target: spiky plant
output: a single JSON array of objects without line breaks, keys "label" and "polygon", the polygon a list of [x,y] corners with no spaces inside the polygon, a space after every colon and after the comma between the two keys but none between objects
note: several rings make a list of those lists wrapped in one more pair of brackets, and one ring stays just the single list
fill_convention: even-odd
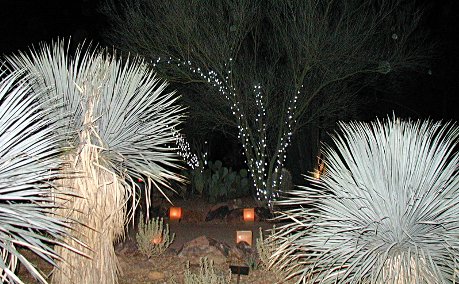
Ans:
[{"label": "spiky plant", "polygon": [[88,250],[71,243],[87,253],[91,258],[84,258],[66,250],[59,251],[65,261],[60,264],[61,268],[54,273],[53,281],[57,283],[117,283],[119,271],[117,260],[112,243],[124,235],[124,226],[127,221],[126,204],[130,197],[134,196],[137,186],[132,178],[141,178],[146,181],[147,196],[153,187],[161,190],[161,185],[167,185],[167,179],[173,178],[180,179],[171,171],[175,166],[176,158],[175,149],[166,146],[174,141],[172,129],[178,125],[181,117],[181,108],[175,104],[177,97],[172,93],[164,93],[167,84],[156,79],[154,72],[147,67],[140,58],[122,58],[110,54],[104,50],[81,46],[70,56],[62,40],[52,45],[42,45],[39,50],[32,49],[29,54],[21,53],[7,58],[8,64],[13,68],[25,68],[33,78],[31,82],[34,88],[49,88],[49,94],[60,98],[65,113],[72,114],[65,121],[67,128],[73,135],[67,141],[65,158],[71,166],[62,172],[79,172],[79,177],[64,179],[64,185],[73,189],[77,196],[64,205],[68,208],[61,213],[69,218],[77,220],[85,225],[74,228],[74,236],[86,243],[92,249]]},{"label": "spiky plant", "polygon": [[275,234],[283,243],[271,259],[271,265],[290,270],[291,275],[300,275],[302,283],[459,283],[459,180],[458,169],[459,157],[458,148],[459,128],[453,123],[440,124],[429,121],[404,121],[394,118],[381,122],[340,124],[341,133],[333,137],[335,147],[325,146],[327,171],[319,180],[309,179],[312,185],[295,191],[281,204],[288,205],[303,205],[295,209],[286,210],[283,216],[291,221]]},{"label": "spiky plant", "polygon": [[27,248],[51,264],[56,265],[55,260],[59,257],[52,245],[57,244],[66,246],[63,241],[64,237],[69,238],[66,230],[69,225],[56,215],[54,210],[55,204],[51,189],[55,186],[54,182],[60,175],[57,169],[62,166],[59,157],[60,150],[58,146],[60,138],[55,131],[61,127],[56,120],[57,116],[52,117],[47,115],[55,110],[55,106],[42,107],[42,93],[38,91],[33,92],[23,77],[23,72],[18,71],[6,75],[4,71],[0,73],[0,245],[1,256],[0,261],[0,280],[4,283],[22,283],[15,272],[18,262],[22,263],[35,278],[41,283],[47,283],[46,279],[37,269],[23,254],[19,248]]}]

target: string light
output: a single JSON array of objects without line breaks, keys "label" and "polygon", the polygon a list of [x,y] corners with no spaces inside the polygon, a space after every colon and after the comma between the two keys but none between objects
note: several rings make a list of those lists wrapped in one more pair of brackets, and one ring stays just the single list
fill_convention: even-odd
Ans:
[{"label": "string light", "polygon": [[[282,169],[284,165],[286,157],[286,151],[291,142],[291,138],[296,122],[295,118],[296,114],[298,97],[300,91],[292,98],[288,101],[288,105],[284,123],[280,125],[282,130],[275,154],[275,160],[272,174],[270,174],[267,161],[267,120],[266,101],[260,84],[255,84],[253,89],[257,111],[255,118],[257,138],[255,137],[249,126],[248,118],[244,116],[242,104],[238,99],[236,88],[230,83],[231,81],[233,58],[229,58],[228,62],[224,64],[225,69],[224,74],[219,74],[213,70],[205,71],[198,67],[194,67],[190,60],[186,61],[178,62],[176,66],[182,66],[186,67],[194,74],[196,74],[209,83],[218,90],[230,104],[230,110],[236,119],[238,131],[238,138],[242,143],[244,153],[247,158],[246,164],[252,176],[253,184],[256,190],[256,196],[259,201],[267,204],[271,207],[274,201],[279,195],[278,189],[282,184],[283,178]],[[190,148],[186,141],[183,137],[177,137],[177,144],[179,149],[179,153],[191,168],[193,169],[199,166],[199,160],[196,155],[191,154]],[[159,56],[154,65],[164,62]],[[169,56],[166,64],[171,64],[172,60]]]},{"label": "string light", "polygon": [[[175,143],[177,146],[177,153],[192,170],[199,169],[203,172],[204,165],[207,165],[207,151],[201,152],[201,159],[199,159],[198,155],[194,154],[191,149],[189,142],[186,140],[184,135],[177,131],[178,130],[173,129],[173,135],[175,139]],[[207,141],[204,142],[207,144]]]}]

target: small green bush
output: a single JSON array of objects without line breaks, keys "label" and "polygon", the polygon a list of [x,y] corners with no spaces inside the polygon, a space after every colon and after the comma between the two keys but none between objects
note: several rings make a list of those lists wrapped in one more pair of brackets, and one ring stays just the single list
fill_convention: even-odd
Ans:
[{"label": "small green bush", "polygon": [[190,271],[189,261],[184,276],[184,284],[227,284],[231,283],[231,271],[228,271],[228,275],[226,276],[222,273],[216,272],[213,265],[213,261],[209,261],[206,257],[200,259],[200,269],[199,274],[195,274]]},{"label": "small green bush", "polygon": [[[138,247],[140,252],[149,258],[153,256],[157,256],[162,254],[170,245],[173,241],[175,237],[175,233],[170,236],[168,223],[164,227],[162,218],[154,218],[147,223],[141,222],[139,224],[139,229],[136,235],[136,239]],[[139,217],[143,220],[143,214]]]}]

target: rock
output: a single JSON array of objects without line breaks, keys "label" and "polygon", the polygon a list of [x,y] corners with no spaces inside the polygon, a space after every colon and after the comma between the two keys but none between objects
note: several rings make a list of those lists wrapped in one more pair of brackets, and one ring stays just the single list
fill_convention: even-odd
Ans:
[{"label": "rock", "polygon": [[199,264],[199,258],[206,257],[210,260],[214,261],[217,265],[225,263],[230,252],[231,248],[228,244],[205,236],[201,236],[184,244],[178,253],[178,257],[185,257],[190,258],[190,264]]},{"label": "rock", "polygon": [[204,216],[202,212],[192,210],[184,209],[183,210],[183,215],[182,220],[183,222],[192,223],[199,223],[204,221]]},{"label": "rock", "polygon": [[148,274],[148,279],[152,281],[157,281],[161,280],[165,278],[165,274],[163,272],[155,271],[150,271]]},{"label": "rock", "polygon": [[[206,216],[205,221],[220,220],[222,221],[225,220],[229,223],[239,223],[243,222],[243,208],[234,208],[229,205],[222,203],[221,202],[219,206],[213,206],[209,211]],[[268,221],[273,218],[273,216],[269,209],[264,207],[255,207],[255,221],[259,222],[260,221]]]},{"label": "rock", "polygon": [[229,213],[230,211],[229,207],[226,205],[222,205],[222,206],[215,208],[211,208],[207,214],[206,217],[205,221],[209,221],[217,219],[218,220],[224,220]]},{"label": "rock", "polygon": [[163,254],[165,256],[176,256],[177,254],[177,250],[174,248],[169,247],[169,248],[166,249]]},{"label": "rock", "polygon": [[220,203],[215,204],[209,209],[209,213],[210,211],[214,211],[220,208],[221,207],[228,206],[229,208],[228,203],[224,202],[220,202]]},{"label": "rock", "polygon": [[229,223],[239,223],[243,222],[243,210],[242,208],[240,209],[236,209],[232,210],[228,213],[226,217],[226,221]]},{"label": "rock", "polygon": [[256,249],[248,244],[248,243],[244,241],[241,241],[237,243],[236,248],[238,250],[245,256],[252,255],[256,253]]},{"label": "rock", "polygon": [[229,256],[234,260],[244,263],[249,257],[250,256],[255,254],[256,253],[256,249],[250,246],[247,242],[243,241],[240,241],[235,247],[231,247],[231,249],[229,253]]}]

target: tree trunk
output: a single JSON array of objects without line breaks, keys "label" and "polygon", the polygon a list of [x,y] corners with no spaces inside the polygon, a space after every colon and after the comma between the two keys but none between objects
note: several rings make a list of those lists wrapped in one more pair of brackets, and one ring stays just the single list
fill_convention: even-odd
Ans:
[{"label": "tree trunk", "polygon": [[69,178],[63,181],[64,188],[68,188],[74,192],[76,196],[62,204],[61,214],[75,221],[71,232],[74,238],[79,240],[89,247],[84,246],[73,239],[66,240],[69,245],[81,251],[89,257],[80,255],[60,246],[56,250],[63,260],[58,263],[60,269],[55,270],[52,279],[53,283],[88,284],[117,283],[120,271],[113,244],[118,239],[124,236],[124,228],[126,217],[126,194],[125,189],[115,173],[110,171],[100,156],[102,150],[102,146],[91,124],[92,118],[92,108],[90,107],[85,118],[85,128],[81,133],[80,146],[74,155],[70,154],[68,158],[70,167],[64,170],[68,173]]}]

